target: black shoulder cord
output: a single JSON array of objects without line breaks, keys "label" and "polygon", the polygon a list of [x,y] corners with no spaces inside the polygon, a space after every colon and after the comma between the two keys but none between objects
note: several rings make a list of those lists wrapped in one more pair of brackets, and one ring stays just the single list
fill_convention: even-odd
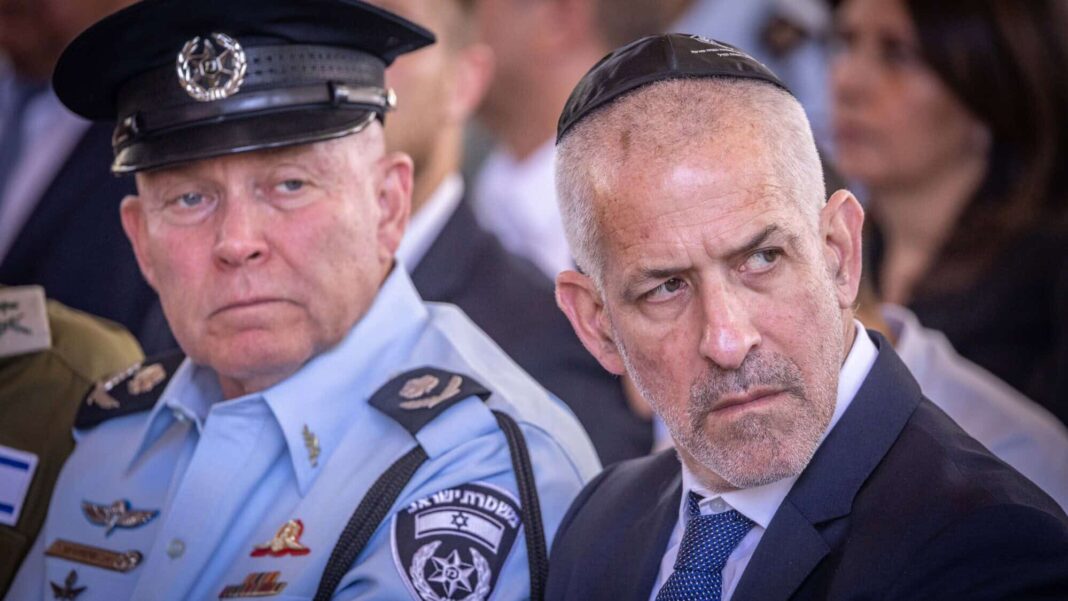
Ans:
[{"label": "black shoulder cord", "polygon": [[[418,468],[427,460],[427,454],[421,446],[417,445],[392,465],[374,484],[362,500],[341,534],[324,569],[314,600],[329,601],[340,582],[362,551]],[[548,564],[547,549],[536,486],[528,450],[518,424],[508,415],[494,410],[495,416],[507,440],[518,487],[523,524],[526,531],[526,540],[530,578],[531,599],[537,601],[543,600]]]},{"label": "black shoulder cord", "polygon": [[539,502],[532,465],[523,435],[514,419],[503,412],[493,411],[499,425],[505,435],[510,451],[522,508],[522,521],[524,526],[530,576],[530,599],[538,601],[543,600],[548,571],[548,554]]},{"label": "black shoulder cord", "polygon": [[395,462],[371,487],[348,522],[333,550],[321,578],[314,601],[327,601],[332,598],[333,594],[341,580],[394,504],[400,493],[413,476],[416,471],[427,459],[427,454],[419,444]]}]

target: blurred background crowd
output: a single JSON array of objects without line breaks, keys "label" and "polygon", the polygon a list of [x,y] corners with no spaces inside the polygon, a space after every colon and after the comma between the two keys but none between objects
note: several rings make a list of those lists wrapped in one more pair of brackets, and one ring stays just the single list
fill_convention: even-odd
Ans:
[{"label": "blurred background crowd", "polygon": [[[566,99],[580,76],[610,50],[646,34],[677,30],[740,46],[776,72],[804,104],[823,155],[829,191],[848,186],[866,205],[866,286],[859,303],[864,323],[887,334],[930,398],[980,441],[1068,506],[1068,141],[1068,5],[1062,0],[473,0],[375,0],[379,4],[434,30],[440,43],[398,60],[386,77],[399,96],[399,109],[385,121],[389,146],[410,153],[416,165],[412,224],[398,255],[425,299],[456,303],[522,366],[569,405],[586,427],[605,464],[672,444],[630,384],[609,375],[587,354],[554,304],[553,278],[571,265],[555,198],[553,172],[555,124]],[[155,295],[142,278],[120,225],[118,207],[134,181],[110,174],[112,126],[86,122],[66,111],[49,87],[49,75],[62,49],[79,31],[130,0],[0,0],[0,285],[42,285],[49,299],[127,328],[148,355],[175,347]],[[15,446],[14,415],[25,414],[11,390],[32,357],[0,356],[0,444]],[[55,345],[64,323],[53,323]],[[97,364],[87,380],[103,376]]]}]

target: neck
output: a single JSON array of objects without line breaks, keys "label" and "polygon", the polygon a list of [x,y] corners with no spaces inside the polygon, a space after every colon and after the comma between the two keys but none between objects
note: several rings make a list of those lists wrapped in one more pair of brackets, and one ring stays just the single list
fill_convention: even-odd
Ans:
[{"label": "neck", "polygon": [[729,483],[715,472],[703,465],[678,445],[676,445],[676,450],[681,461],[699,483],[707,489],[710,493],[717,494],[738,490],[739,489]]},{"label": "neck", "polygon": [[958,219],[978,188],[986,171],[986,157],[974,156],[955,163],[952,167],[910,184],[870,188],[871,210],[885,240],[884,262],[879,266],[882,298],[892,303],[907,304],[915,284],[927,270],[940,251]]}]

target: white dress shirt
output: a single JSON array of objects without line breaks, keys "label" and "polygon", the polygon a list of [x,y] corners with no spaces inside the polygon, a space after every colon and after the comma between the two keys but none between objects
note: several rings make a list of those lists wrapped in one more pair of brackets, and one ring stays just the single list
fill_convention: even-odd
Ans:
[{"label": "white dress shirt", "polygon": [[[50,88],[30,101],[21,124],[23,149],[8,181],[4,182],[0,191],[0,261],[4,258],[37,205],[41,197],[60,169],[73,149],[89,126],[89,122],[68,111]],[[0,111],[10,110],[10,105],[14,99],[14,77],[0,75]],[[0,140],[6,139],[6,132],[0,131]]]},{"label": "white dress shirt", "polygon": [[[787,478],[762,486],[723,493],[712,493],[699,483],[694,475],[683,464],[682,469],[682,496],[680,501],[679,518],[669,540],[650,599],[654,601],[660,589],[674,570],[674,566],[685,527],[688,520],[687,500],[690,490],[705,498],[699,504],[702,515],[709,515],[733,509],[746,516],[755,524],[739,543],[728,558],[722,573],[722,601],[730,599],[742,575],[771,520],[798,477]],[[849,406],[871,369],[878,355],[878,351],[860,323],[854,319],[856,336],[840,372],[835,408],[823,439],[831,431]]]},{"label": "white dress shirt", "polygon": [[507,250],[533,261],[553,282],[560,271],[572,268],[573,263],[564,232],[556,196],[554,164],[555,156],[554,139],[549,139],[537,150],[520,162],[499,147],[493,150],[486,160],[476,179],[473,198],[473,208],[481,225],[496,235]]},{"label": "white dress shirt", "polygon": [[453,173],[445,178],[419,210],[412,215],[401,242],[395,254],[396,258],[406,269],[409,273],[413,273],[416,267],[437,238],[460,203],[464,192],[463,178],[457,173]]},{"label": "white dress shirt", "polygon": [[1068,429],[1053,415],[989,372],[958,354],[943,333],[923,327],[914,314],[904,307],[885,303],[881,305],[881,313],[897,340],[895,350],[917,380],[924,394],[995,455],[1015,468],[1055,499],[1068,512]]}]

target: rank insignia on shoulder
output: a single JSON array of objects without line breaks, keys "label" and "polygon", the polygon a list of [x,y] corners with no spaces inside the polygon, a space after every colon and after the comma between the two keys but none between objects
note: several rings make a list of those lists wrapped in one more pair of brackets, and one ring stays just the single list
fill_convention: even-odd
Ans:
[{"label": "rank insignia on shoulder", "polygon": [[391,417],[398,422],[414,435],[426,424],[455,403],[471,396],[478,396],[485,401],[491,393],[475,380],[462,375],[428,367],[424,367],[406,372],[394,378],[381,387],[371,398],[370,404]]},{"label": "rank insignia on shoulder", "polygon": [[179,351],[147,361],[137,363],[94,385],[87,395],[75,419],[75,428],[80,429],[88,429],[112,418],[150,409],[154,405],[163,389],[159,384],[165,384],[185,357]]},{"label": "rank insignia on shoulder", "polygon": [[106,527],[105,536],[110,536],[116,527],[125,528],[135,528],[145,525],[159,515],[159,510],[152,510],[132,509],[130,501],[126,499],[119,499],[109,505],[97,504],[87,501],[82,501],[82,510],[88,520],[95,525]]},{"label": "rank insignia on shoulder", "polygon": [[261,545],[256,545],[249,556],[256,557],[268,556],[277,557],[288,555],[300,556],[309,554],[311,550],[299,541],[304,529],[303,522],[297,518],[286,522],[276,533],[272,539]]},{"label": "rank insignia on shoulder", "polygon": [[277,581],[282,574],[278,571],[249,573],[239,585],[228,585],[219,593],[219,598],[232,598],[263,597],[276,595],[282,592],[289,583]]},{"label": "rank insignia on shoulder", "polygon": [[413,502],[394,516],[392,527],[392,545],[396,566],[414,599],[425,601],[483,601],[489,597],[497,581],[500,571],[516,540],[521,523],[520,507],[514,497],[506,491],[484,483],[467,483],[457,487],[443,490]]},{"label": "rank insignia on shoulder", "polygon": [[76,587],[77,581],[77,574],[75,570],[71,570],[64,581],[64,586],[61,587],[54,582],[50,581],[55,599],[74,600],[82,593],[86,590],[86,586]]}]

